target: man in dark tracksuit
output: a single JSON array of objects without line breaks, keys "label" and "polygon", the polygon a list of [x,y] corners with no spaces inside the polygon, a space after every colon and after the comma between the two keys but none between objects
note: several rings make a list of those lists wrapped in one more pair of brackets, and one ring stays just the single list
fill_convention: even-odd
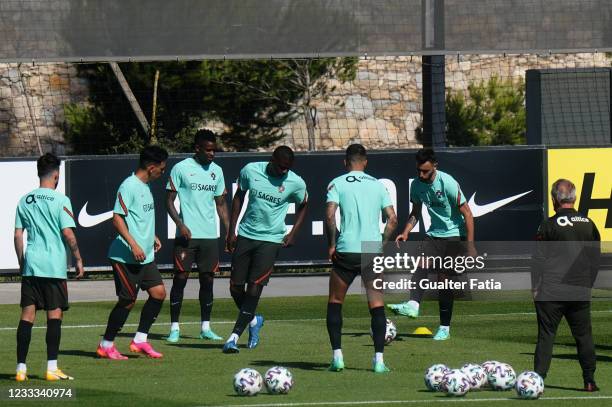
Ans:
[{"label": "man in dark tracksuit", "polygon": [[595,383],[594,376],[596,365],[595,349],[592,336],[590,308],[591,289],[597,276],[600,253],[600,235],[595,225],[590,219],[579,214],[574,208],[576,197],[576,187],[568,180],[560,179],[553,184],[551,192],[553,204],[557,214],[541,223],[537,236],[537,245],[532,267],[532,280],[538,324],[538,340],[535,352],[534,370],[545,379],[550,366],[555,335],[561,319],[565,316],[576,343],[579,361],[583,372],[584,390],[590,392],[599,390]]}]

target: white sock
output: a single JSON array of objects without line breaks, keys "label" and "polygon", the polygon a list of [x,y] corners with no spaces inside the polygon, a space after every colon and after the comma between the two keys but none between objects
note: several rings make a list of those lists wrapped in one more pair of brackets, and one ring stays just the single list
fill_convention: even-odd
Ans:
[{"label": "white sock", "polygon": [[250,321],[249,325],[252,327],[254,327],[257,323],[257,318],[255,315],[254,318]]},{"label": "white sock", "polygon": [[100,344],[103,348],[108,349],[112,347],[113,347],[114,343],[113,341],[108,341],[103,339]]},{"label": "white sock", "polygon": [[201,329],[202,331],[206,331],[210,330],[210,321],[202,321],[201,324]]},{"label": "white sock", "polygon": [[49,371],[53,371],[57,370],[57,360],[48,360],[47,366],[47,370]]},{"label": "white sock", "polygon": [[17,366],[16,371],[19,372],[26,372],[27,370],[26,364],[24,363],[18,363]]},{"label": "white sock", "polygon": [[337,349],[333,350],[333,359],[343,359],[343,354],[341,349]]},{"label": "white sock", "polygon": [[171,331],[180,330],[180,327],[178,322],[172,322],[170,327]]},{"label": "white sock", "polygon": [[411,301],[408,301],[408,304],[412,306],[417,309],[418,311],[420,306],[419,302],[413,300],[409,300]]},{"label": "white sock", "polygon": [[448,333],[450,330],[450,326],[446,326],[440,325],[440,327],[439,328],[443,330],[446,330]]},{"label": "white sock", "polygon": [[139,332],[137,332],[134,337],[134,342],[137,343],[142,343],[147,342],[147,338],[148,334]]},{"label": "white sock", "polygon": [[384,363],[383,354],[382,352],[376,352],[375,354],[375,358],[374,358],[376,363]]},{"label": "white sock", "polygon": [[233,341],[238,342],[239,338],[238,334],[232,333],[226,342],[226,343],[229,342]]}]

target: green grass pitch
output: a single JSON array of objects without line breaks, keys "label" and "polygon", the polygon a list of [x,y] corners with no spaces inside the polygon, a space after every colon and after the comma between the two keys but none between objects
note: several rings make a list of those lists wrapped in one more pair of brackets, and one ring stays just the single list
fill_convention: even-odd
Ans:
[{"label": "green grass pitch", "polygon": [[[612,307],[609,302],[593,302],[593,327],[598,356],[597,380],[602,392],[590,394],[579,391],[582,381],[574,344],[566,323],[562,323],[557,337],[552,364],[543,398],[537,401],[517,401],[514,391],[501,392],[487,391],[472,392],[463,398],[450,398],[440,393],[427,392],[422,379],[426,368],[436,362],[458,367],[467,362],[481,362],[492,359],[510,363],[518,373],[531,369],[537,328],[532,304],[527,301],[503,302],[480,301],[456,302],[451,340],[439,343],[425,338],[415,338],[408,335],[418,326],[437,327],[437,302],[424,302],[421,317],[415,320],[390,315],[398,327],[398,338],[385,350],[385,359],[392,372],[385,375],[376,375],[370,371],[373,349],[369,333],[369,316],[363,296],[350,296],[344,307],[343,347],[346,370],[337,374],[326,371],[331,355],[325,324],[326,297],[263,298],[258,311],[267,317],[260,346],[252,351],[243,347],[238,355],[221,354],[221,343],[213,343],[197,339],[199,314],[197,301],[185,301],[182,315],[182,340],[177,344],[166,344],[163,339],[170,327],[167,301],[149,337],[155,348],[165,354],[161,361],[130,354],[127,348],[137,324],[142,299],[131,314],[128,323],[117,340],[119,350],[131,356],[129,361],[113,361],[97,359],[94,354],[113,303],[74,303],[65,315],[59,362],[59,366],[75,378],[74,382],[46,383],[42,378],[46,367],[44,329],[34,329],[28,360],[29,381],[26,385],[14,383],[15,355],[15,333],[19,312],[18,306],[0,306],[0,389],[3,393],[0,405],[33,405],[44,402],[12,402],[6,399],[7,389],[23,386],[39,387],[43,386],[70,387],[75,389],[76,401],[44,401],[45,406],[132,406],[277,405],[453,405],[503,406],[535,403],[550,406],[611,406],[612,402]],[[236,397],[231,385],[233,374],[242,367],[252,367],[263,373],[274,364],[290,368],[295,378],[295,388],[287,395],[269,395],[264,391],[254,398]],[[236,313],[232,300],[215,300],[212,327],[224,337],[230,333]],[[35,326],[45,327],[45,316],[40,312]],[[245,332],[240,344],[245,345],[247,336]]]}]

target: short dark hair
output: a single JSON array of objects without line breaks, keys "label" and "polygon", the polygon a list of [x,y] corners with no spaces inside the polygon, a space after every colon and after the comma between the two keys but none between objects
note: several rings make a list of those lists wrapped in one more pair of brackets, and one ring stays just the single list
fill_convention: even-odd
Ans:
[{"label": "short dark hair", "polygon": [[151,145],[146,147],[141,151],[139,161],[139,167],[142,169],[146,169],[147,166],[151,164],[160,164],[168,159],[168,152],[163,148],[156,145]]},{"label": "short dark hair", "polygon": [[418,165],[421,165],[429,161],[433,164],[437,164],[437,159],[434,150],[429,148],[423,148],[425,149],[420,149],[416,154],[416,161]]},{"label": "short dark hair", "polygon": [[363,161],[363,160],[367,159],[367,155],[366,150],[364,146],[360,144],[352,144],[347,147],[346,152],[346,161],[349,162]]},{"label": "short dark hair", "polygon": [[209,142],[216,143],[216,135],[213,131],[206,129],[201,129],[196,132],[194,136],[194,145],[198,145],[204,142]]},{"label": "short dark hair", "polygon": [[51,153],[46,153],[40,157],[37,161],[37,167],[38,177],[41,178],[47,177],[55,171],[59,170],[60,165],[61,161],[58,157]]},{"label": "short dark hair", "polygon": [[289,147],[284,145],[276,148],[273,153],[273,157],[278,160],[288,160],[291,162],[295,161],[294,160],[294,154],[293,150]]}]

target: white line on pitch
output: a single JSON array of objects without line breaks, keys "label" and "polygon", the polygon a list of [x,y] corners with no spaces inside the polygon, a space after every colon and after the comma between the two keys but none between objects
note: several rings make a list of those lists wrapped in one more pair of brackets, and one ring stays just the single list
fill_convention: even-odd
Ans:
[{"label": "white line on pitch", "polygon": [[[488,402],[511,401],[524,401],[520,399],[507,397],[509,398],[480,398],[476,399],[466,398],[449,398],[445,399],[441,398],[435,399],[411,400],[375,400],[369,401],[315,402],[276,403],[250,404],[239,404],[212,406],[213,407],[284,407],[311,406],[334,405],[367,405],[390,404],[405,404],[428,403],[437,403]],[[580,401],[597,399],[599,400],[612,399],[612,396],[568,396],[566,397],[544,397],[539,399],[539,401],[551,401],[574,400]]]},{"label": "white line on pitch", "polygon": [[[477,314],[457,315],[453,317],[456,319],[466,318],[489,317],[520,316],[529,315],[536,315],[535,312],[518,312],[514,313],[497,313]],[[325,318],[306,318],[302,319],[288,319],[266,320],[269,323],[284,323],[320,321],[325,321]],[[106,324],[88,324],[84,325],[63,325],[61,329],[75,329],[98,328],[102,328],[106,327]],[[186,322],[181,322],[181,325],[196,325],[201,324],[201,321],[190,321]],[[18,327],[0,327],[0,331],[9,331],[16,330]],[[214,324],[234,324],[236,321],[215,321]],[[594,313],[612,313],[612,310],[597,310],[590,312]],[[423,319],[432,318],[439,318],[438,316],[432,315],[418,317]],[[170,322],[163,322],[159,323],[156,323],[157,326],[163,326],[170,325]],[[344,320],[359,319],[364,319],[367,317],[349,317]],[[34,326],[33,329],[46,329],[46,325],[42,325],[40,326]],[[125,324],[124,326],[129,327],[138,326],[138,324],[131,323],[133,324]]]}]

